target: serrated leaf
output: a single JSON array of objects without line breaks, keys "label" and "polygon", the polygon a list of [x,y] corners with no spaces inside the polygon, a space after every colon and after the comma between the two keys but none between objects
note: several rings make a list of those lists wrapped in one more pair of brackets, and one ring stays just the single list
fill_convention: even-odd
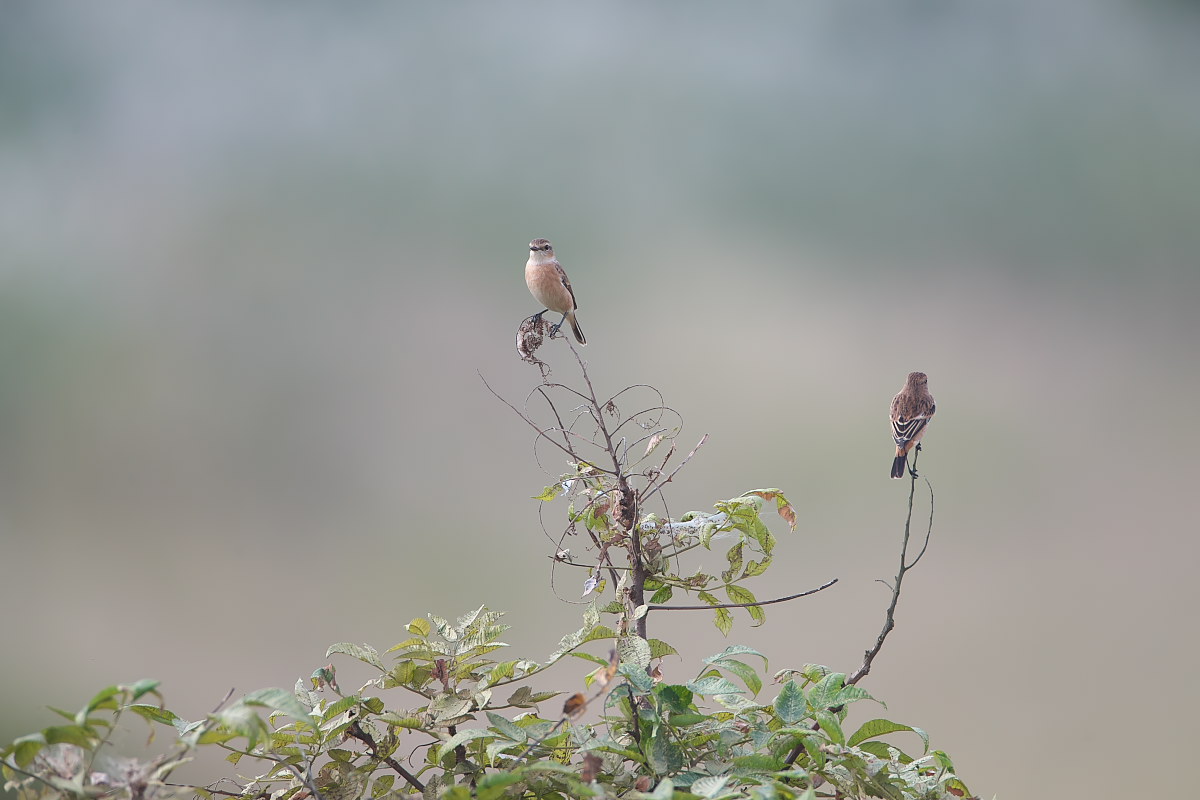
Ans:
[{"label": "serrated leaf", "polygon": [[275,712],[282,713],[311,728],[316,729],[316,725],[309,715],[309,711],[303,706],[292,692],[278,688],[266,688],[249,693],[242,699],[242,703],[249,706],[260,706],[268,708]]},{"label": "serrated leaf", "polygon": [[705,695],[726,694],[742,694],[746,691],[722,676],[710,675],[689,683],[685,686],[695,694]]},{"label": "serrated leaf", "polygon": [[649,765],[656,774],[664,774],[675,773],[682,769],[684,762],[682,750],[670,739],[665,730],[660,728],[653,736],[648,747],[642,746]]},{"label": "serrated leaf", "polygon": [[646,672],[645,667],[630,663],[623,662],[618,668],[618,672],[629,681],[636,690],[642,693],[648,693],[652,691],[654,687],[653,679]]},{"label": "serrated leaf", "polygon": [[928,735],[924,730],[884,719],[874,719],[863,723],[847,742],[848,746],[855,746],[865,741],[896,732],[913,732],[921,738],[924,744],[924,752],[928,751],[929,740]]},{"label": "serrated leaf", "polygon": [[814,716],[815,720],[823,731],[825,732],[834,743],[841,745],[845,745],[845,737],[836,715],[826,710],[817,710]]},{"label": "serrated leaf", "polygon": [[719,795],[730,780],[730,776],[705,776],[693,782],[690,788],[692,793],[705,798],[713,798]]},{"label": "serrated leaf", "polygon": [[720,653],[708,657],[704,659],[704,663],[713,664],[721,660],[736,656],[745,655],[751,655],[759,657],[763,660],[764,668],[768,665],[767,657],[759,651],[749,646],[735,644],[728,646]]},{"label": "serrated leaf", "polygon": [[457,747],[467,742],[479,739],[490,738],[494,738],[495,734],[489,730],[485,729],[468,729],[459,732],[451,737],[448,741],[438,746],[438,750],[439,754],[444,754],[452,751]]},{"label": "serrated leaf", "polygon": [[738,757],[733,760],[734,767],[736,772],[743,775],[755,775],[776,772],[786,768],[782,758],[764,753],[757,753]]},{"label": "serrated leaf", "polygon": [[322,711],[321,716],[322,720],[327,721],[332,719],[358,704],[360,699],[356,696],[351,695],[346,697],[340,698],[328,706]]},{"label": "serrated leaf", "polygon": [[327,649],[326,657],[336,654],[344,654],[375,667],[381,671],[387,671],[378,652],[374,647],[343,642],[334,644]]},{"label": "serrated leaf", "polygon": [[479,779],[475,789],[475,799],[480,800],[495,800],[503,796],[507,788],[525,779],[522,775],[511,773],[496,773],[486,775]]},{"label": "serrated leaf", "polygon": [[828,673],[821,678],[811,689],[808,694],[809,702],[815,709],[827,709],[842,703],[840,693],[844,687],[845,673]]},{"label": "serrated leaf", "polygon": [[504,736],[516,742],[523,742],[527,740],[528,736],[525,730],[508,719],[499,714],[490,711],[486,713],[490,723]]},{"label": "serrated leaf", "polygon": [[[730,584],[725,587],[730,602],[738,604],[752,604],[757,602],[754,594],[749,590],[741,586],[734,584]],[[765,612],[760,606],[750,605],[745,605],[745,609],[755,621],[756,625],[761,625],[765,620]]]},{"label": "serrated leaf", "polygon": [[557,483],[544,487],[542,493],[531,498],[537,500],[544,502],[550,502],[559,496],[563,489],[562,484]]},{"label": "serrated leaf", "polygon": [[794,725],[806,717],[807,711],[807,701],[802,690],[794,680],[789,680],[782,688],[774,703],[775,712],[785,724]]},{"label": "serrated leaf", "polygon": [[650,647],[650,657],[653,659],[659,659],[671,655],[677,655],[678,651],[672,646],[664,641],[657,639],[651,638],[647,640]]},{"label": "serrated leaf", "polygon": [[727,671],[739,677],[750,690],[752,695],[756,696],[763,686],[762,681],[755,670],[746,663],[730,658],[724,658],[710,663]]},{"label": "serrated leaf", "polygon": [[650,600],[650,604],[655,605],[659,605],[667,603],[673,596],[673,588],[669,585],[663,585],[655,591]]},{"label": "serrated leaf", "polygon": [[649,665],[651,658],[649,645],[647,641],[636,636],[624,636],[617,639],[617,651],[622,665],[629,664],[644,668]]},{"label": "serrated leaf", "polygon": [[156,722],[177,727],[177,723],[182,721],[175,713],[157,706],[145,704],[134,704],[126,706],[126,710],[132,711],[148,721]]},{"label": "serrated leaf", "polygon": [[655,696],[659,698],[665,708],[669,711],[679,714],[690,712],[694,694],[685,686],[674,684],[661,684],[653,689]]},{"label": "serrated leaf", "polygon": [[727,636],[732,628],[733,624],[733,619],[728,609],[724,608],[717,608],[714,613],[714,624],[723,634]]},{"label": "serrated leaf", "polygon": [[742,578],[754,577],[765,573],[769,567],[772,560],[770,557],[765,557],[761,562],[753,560],[748,561],[742,574],[739,579]]}]

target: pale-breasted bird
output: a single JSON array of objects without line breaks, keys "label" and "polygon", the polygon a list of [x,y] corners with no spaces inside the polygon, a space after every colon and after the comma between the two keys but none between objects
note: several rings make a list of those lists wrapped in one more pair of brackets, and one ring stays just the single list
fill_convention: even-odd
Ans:
[{"label": "pale-breasted bird", "polygon": [[563,318],[551,328],[551,335],[557,332],[564,322],[569,322],[576,339],[582,346],[587,343],[574,312],[578,307],[570,281],[555,255],[552,245],[547,239],[539,238],[530,242],[530,256],[525,268],[526,282],[532,296],[546,308],[534,316],[538,318],[548,311],[562,314]]},{"label": "pale-breasted bird", "polygon": [[907,377],[904,387],[892,400],[890,410],[891,426],[896,447],[896,453],[891,470],[891,478],[900,478],[904,476],[908,453],[915,447],[919,448],[919,444],[936,409],[934,399],[927,389],[927,374],[919,372],[912,372]]}]

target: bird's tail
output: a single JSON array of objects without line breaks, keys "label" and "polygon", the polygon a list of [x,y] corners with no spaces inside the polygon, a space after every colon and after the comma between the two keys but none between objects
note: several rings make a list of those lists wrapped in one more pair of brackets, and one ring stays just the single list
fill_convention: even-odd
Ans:
[{"label": "bird's tail", "polygon": [[581,329],[574,313],[573,312],[567,315],[574,335],[579,344],[583,345],[587,344],[586,339]]},{"label": "bird's tail", "polygon": [[905,473],[907,460],[906,454],[898,454],[895,458],[892,465],[890,477],[894,479],[903,478]]}]

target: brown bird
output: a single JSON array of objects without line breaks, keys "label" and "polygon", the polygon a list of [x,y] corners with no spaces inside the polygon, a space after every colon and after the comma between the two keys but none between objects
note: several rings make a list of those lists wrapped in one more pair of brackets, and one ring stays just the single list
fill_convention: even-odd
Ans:
[{"label": "brown bird", "polygon": [[929,420],[933,417],[936,408],[934,400],[927,387],[927,374],[919,372],[911,372],[907,377],[904,387],[892,400],[890,410],[891,426],[896,447],[896,453],[891,470],[891,478],[903,478],[907,462],[907,455],[915,447],[919,450],[919,443],[926,431]]},{"label": "brown bird", "polygon": [[554,335],[561,327],[564,322],[569,322],[576,339],[581,345],[586,345],[586,339],[575,316],[575,311],[578,307],[570,281],[556,258],[552,245],[547,239],[539,238],[530,242],[531,254],[525,268],[525,277],[527,285],[534,298],[547,308],[533,316],[538,319],[548,311],[563,314],[562,319],[551,328],[550,335]]}]

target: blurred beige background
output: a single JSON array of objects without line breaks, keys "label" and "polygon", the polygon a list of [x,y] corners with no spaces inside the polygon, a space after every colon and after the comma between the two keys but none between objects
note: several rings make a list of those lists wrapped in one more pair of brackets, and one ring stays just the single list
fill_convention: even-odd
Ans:
[{"label": "blurred beige background", "polygon": [[[686,419],[681,445],[712,437],[672,488],[673,509],[701,508],[759,485],[784,488],[801,516],[758,596],[791,593],[839,576],[835,590],[771,611],[764,629],[739,621],[730,639],[767,650],[772,670],[813,661],[852,671],[881,625],[908,486],[888,479],[887,404],[909,370],[926,370],[940,409],[920,463],[938,493],[933,545],[901,601],[897,629],[864,686],[890,704],[884,716],[926,728],[977,793],[1012,798],[1172,795],[1195,742],[1196,468],[1200,327],[1200,7],[1190,2],[820,3],[396,4],[6,3],[0,34],[0,703],[2,740],[53,722],[45,704],[74,709],[105,684],[157,676],[179,713],[198,718],[232,687],[292,686],[337,640],[392,645],[413,615],[462,613],[482,603],[510,612],[516,653],[544,659],[580,611],[553,598],[536,500],[547,479],[533,460],[530,431],[484,390],[477,373],[518,402],[538,379],[513,353],[513,330],[535,307],[520,277],[531,237],[551,237],[574,281],[598,387],[652,381]],[[685,680],[725,644],[704,616],[669,621],[688,658],[665,663],[668,679]],[[582,672],[564,664],[542,683],[573,691]],[[547,348],[559,379],[574,377],[564,344]]]}]

